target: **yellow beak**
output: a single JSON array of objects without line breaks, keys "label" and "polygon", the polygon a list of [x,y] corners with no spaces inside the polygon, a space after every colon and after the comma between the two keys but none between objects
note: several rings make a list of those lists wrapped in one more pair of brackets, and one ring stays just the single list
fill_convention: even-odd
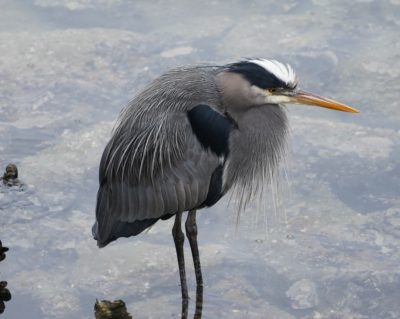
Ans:
[{"label": "yellow beak", "polygon": [[355,113],[359,113],[358,110],[349,106],[333,100],[305,91],[298,90],[287,96],[290,98],[290,102],[293,103],[310,105],[322,107],[340,111],[347,112]]}]

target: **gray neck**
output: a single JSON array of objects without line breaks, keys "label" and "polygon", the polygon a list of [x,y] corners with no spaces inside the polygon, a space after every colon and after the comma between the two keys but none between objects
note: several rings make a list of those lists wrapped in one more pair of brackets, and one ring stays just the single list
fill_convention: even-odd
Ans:
[{"label": "gray neck", "polygon": [[265,104],[264,98],[258,90],[253,87],[238,74],[224,72],[218,75],[220,91],[222,92],[222,106],[225,112],[228,112],[238,125],[238,129],[232,131],[230,138],[230,151],[224,176],[226,188],[233,187],[247,201],[273,179],[277,173],[279,165],[284,156],[286,148],[286,139],[288,131],[288,123],[285,111],[282,106],[273,104]]}]

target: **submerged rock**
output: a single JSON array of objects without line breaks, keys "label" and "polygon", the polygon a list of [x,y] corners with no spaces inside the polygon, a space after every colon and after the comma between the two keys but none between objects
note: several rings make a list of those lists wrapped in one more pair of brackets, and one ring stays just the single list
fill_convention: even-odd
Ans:
[{"label": "submerged rock", "polygon": [[98,319],[132,319],[132,317],[127,311],[126,306],[124,301],[120,300],[111,301],[105,300],[99,301],[97,299],[94,307],[95,313],[95,318]]},{"label": "submerged rock", "polygon": [[286,296],[290,299],[291,307],[294,309],[307,309],[312,308],[318,305],[318,297],[315,284],[311,281],[306,279],[302,279],[294,283],[286,292]]}]

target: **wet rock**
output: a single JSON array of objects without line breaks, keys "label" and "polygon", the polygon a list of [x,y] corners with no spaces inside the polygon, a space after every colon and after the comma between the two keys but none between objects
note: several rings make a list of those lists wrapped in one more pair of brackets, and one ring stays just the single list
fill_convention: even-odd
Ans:
[{"label": "wet rock", "polygon": [[10,249],[6,247],[3,247],[2,244],[1,239],[0,241],[0,261],[4,260],[6,257],[5,251],[6,252]]},{"label": "wet rock", "polygon": [[302,279],[294,283],[286,292],[286,296],[290,299],[291,307],[294,309],[307,309],[312,308],[318,305],[318,298],[315,284],[311,281],[306,279]]},{"label": "wet rock", "polygon": [[6,166],[6,167],[5,171],[2,177],[0,177],[2,184],[8,187],[22,187],[23,183],[20,182],[18,178],[18,169],[16,165],[11,163]]},{"label": "wet rock", "polygon": [[7,286],[7,282],[3,281],[1,281],[0,284],[0,314],[4,312],[5,308],[5,306],[4,302],[11,300],[11,295],[10,291],[6,288]]},{"label": "wet rock", "polygon": [[95,313],[95,318],[98,319],[132,319],[132,317],[127,311],[126,306],[124,301],[120,300],[111,301],[105,300],[99,301],[97,299],[94,307]]}]

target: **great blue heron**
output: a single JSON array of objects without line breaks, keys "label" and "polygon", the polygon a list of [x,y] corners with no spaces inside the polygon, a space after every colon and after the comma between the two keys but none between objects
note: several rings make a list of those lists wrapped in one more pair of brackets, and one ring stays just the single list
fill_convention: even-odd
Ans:
[{"label": "great blue heron", "polygon": [[105,148],[100,164],[99,178],[100,186],[97,197],[96,218],[93,234],[100,248],[120,237],[127,237],[137,235],[158,221],[175,216],[175,222],[172,230],[179,267],[183,307],[182,318],[187,316],[188,293],[186,282],[183,247],[184,237],[181,227],[182,212],[189,211],[185,226],[193,257],[197,287],[197,315],[201,314],[202,278],[197,240],[196,210],[214,205],[232,187],[251,194],[261,187],[268,175],[273,172],[282,157],[287,133],[287,120],[283,105],[293,103],[313,105],[348,112],[358,112],[354,108],[326,98],[297,89],[297,79],[292,67],[274,60],[260,59],[249,59],[222,66],[192,66],[173,69],[157,78],[132,100],[121,114],[111,139]]}]

